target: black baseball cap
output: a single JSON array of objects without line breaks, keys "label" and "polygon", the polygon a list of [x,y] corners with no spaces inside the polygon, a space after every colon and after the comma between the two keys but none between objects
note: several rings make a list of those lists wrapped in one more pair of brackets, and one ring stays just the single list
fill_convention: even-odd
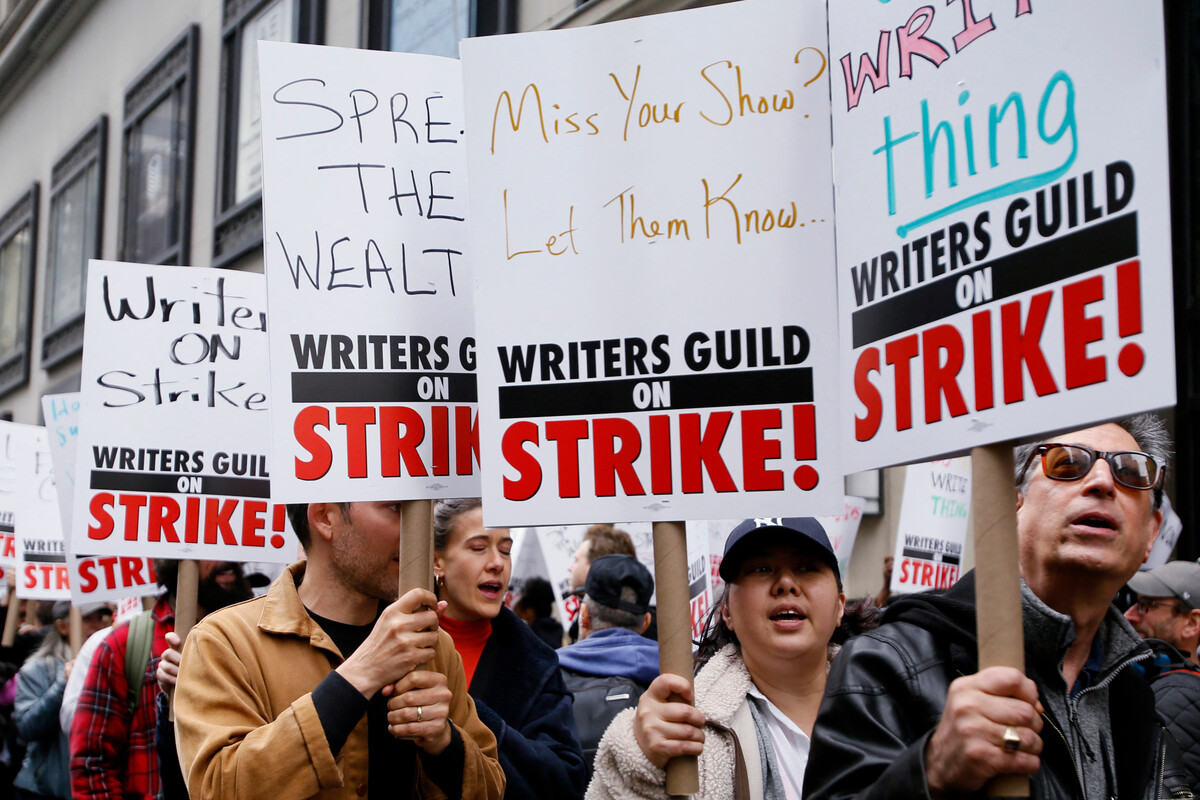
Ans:
[{"label": "black baseball cap", "polygon": [[813,517],[797,518],[755,518],[745,520],[732,530],[726,540],[723,558],[719,568],[720,577],[727,583],[735,578],[751,543],[764,534],[782,534],[782,540],[792,543],[817,556],[831,567],[840,586],[841,577],[837,558],[821,523]]},{"label": "black baseball cap", "polygon": [[[633,556],[621,554],[600,556],[592,562],[585,585],[586,595],[604,606],[640,615],[648,613],[654,589],[654,582],[649,570]],[[622,589],[627,586],[633,588],[636,594],[636,602],[621,600]]]}]

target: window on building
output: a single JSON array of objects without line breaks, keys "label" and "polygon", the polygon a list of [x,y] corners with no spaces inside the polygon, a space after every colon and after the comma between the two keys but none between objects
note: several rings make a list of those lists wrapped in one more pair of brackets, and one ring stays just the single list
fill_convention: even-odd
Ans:
[{"label": "window on building", "polygon": [[262,40],[313,43],[321,42],[324,13],[324,0],[226,0],[224,5],[221,90],[222,94],[219,134],[219,153],[217,205],[214,229],[213,265],[221,266],[262,245],[262,213],[261,196],[262,178],[260,98],[258,70],[257,43]]},{"label": "window on building", "polygon": [[457,57],[459,39],[515,31],[516,0],[367,0],[365,12],[367,23],[365,47],[372,49]]},{"label": "window on building", "polygon": [[33,297],[34,266],[39,186],[35,183],[18,201],[0,216],[0,396],[28,383],[30,369],[30,344]]},{"label": "window on building", "polygon": [[119,257],[125,261],[144,263],[183,264],[189,255],[195,102],[195,81],[198,51],[198,28],[194,26],[168,48],[156,63],[130,86],[125,96],[122,232]]},{"label": "window on building", "polygon": [[102,116],[55,164],[52,171],[46,278],[44,282],[44,308],[41,364],[48,369],[82,350],[87,261],[101,255],[105,157],[107,137],[107,116]]}]

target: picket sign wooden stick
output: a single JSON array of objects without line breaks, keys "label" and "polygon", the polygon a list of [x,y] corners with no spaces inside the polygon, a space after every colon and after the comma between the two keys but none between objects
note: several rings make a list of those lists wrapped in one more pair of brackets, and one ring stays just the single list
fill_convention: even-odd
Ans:
[{"label": "picket sign wooden stick", "polygon": [[69,618],[69,644],[73,655],[78,653],[83,643],[82,630],[82,617],[81,610],[73,604],[70,609]]},{"label": "picket sign wooden stick", "polygon": [[[693,662],[691,640],[690,603],[685,523],[681,522],[654,522],[652,527],[655,564],[655,581],[657,593],[657,622],[660,662],[660,672],[678,675],[685,678],[689,683],[693,683]],[[671,796],[690,795],[699,792],[697,756],[682,756],[669,760],[666,769],[666,793]],[[681,696],[673,695],[669,699],[674,702],[683,702]]]},{"label": "picket sign wooden stick", "polygon": [[[197,621],[197,603],[199,572],[199,562],[192,560],[183,560],[179,562],[175,603],[175,633],[180,637],[181,647],[191,629]],[[173,693],[170,698],[169,719],[171,723],[175,721]]]},{"label": "picket sign wooden stick", "polygon": [[[976,571],[976,606],[979,667],[1008,666],[1025,670],[1023,623],[1020,590],[1013,449],[1011,441],[971,449],[972,485],[972,510]],[[991,780],[984,789],[988,797],[1030,797],[1030,785],[1028,775],[1000,775]]]},{"label": "picket sign wooden stick", "polygon": [[400,564],[399,591],[400,596],[414,588],[422,588],[432,590],[433,554],[433,538],[432,534],[433,506],[434,500],[412,500],[402,502],[402,529],[399,552]]},{"label": "picket sign wooden stick", "polygon": [[16,595],[16,591],[15,587],[10,586],[8,590],[8,602],[5,625],[2,638],[0,641],[0,646],[9,647],[13,645],[18,626],[19,613],[19,606],[20,602]]}]

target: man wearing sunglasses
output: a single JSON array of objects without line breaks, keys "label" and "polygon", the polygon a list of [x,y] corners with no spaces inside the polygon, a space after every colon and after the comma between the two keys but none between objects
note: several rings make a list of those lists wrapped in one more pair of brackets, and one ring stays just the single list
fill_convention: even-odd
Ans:
[{"label": "man wearing sunglasses", "polygon": [[1135,664],[1151,659],[1151,651],[1110,602],[1148,556],[1161,524],[1160,500],[1169,442],[1160,420],[1145,415],[1062,434],[1016,449],[1018,550],[1021,573],[1026,673],[1005,666],[978,670],[973,571],[945,592],[927,592],[900,598],[886,610],[882,626],[850,640],[833,662],[813,736],[804,790],[805,800],[841,798],[944,798],[976,794],[997,774],[1031,775],[1031,795],[1036,798],[1147,798],[1191,796],[1186,774],[1178,764],[1178,751],[1155,714],[1153,695]]},{"label": "man wearing sunglasses", "polygon": [[1200,642],[1200,564],[1186,561],[1172,561],[1153,570],[1138,573],[1130,579],[1129,586],[1137,595],[1137,600],[1125,613],[1125,617],[1139,634],[1144,636],[1156,655],[1152,664],[1147,666],[1146,671],[1155,695],[1157,712],[1183,750],[1183,764],[1191,773],[1193,793],[1200,792],[1200,667],[1197,663],[1197,649]]}]

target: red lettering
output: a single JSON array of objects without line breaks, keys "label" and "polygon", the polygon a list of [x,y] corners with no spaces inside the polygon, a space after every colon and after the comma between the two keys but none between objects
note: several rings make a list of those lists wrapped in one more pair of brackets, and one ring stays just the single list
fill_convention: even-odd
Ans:
[{"label": "red lettering", "polygon": [[117,584],[117,580],[115,574],[114,567],[118,562],[118,558],[114,556],[102,557],[98,562],[104,571],[106,583],[105,584],[106,588],[114,588]]},{"label": "red lettering", "polygon": [[649,417],[649,429],[651,464],[651,493],[658,495],[671,493],[673,483],[671,457],[671,425],[670,416],[660,414]]},{"label": "red lettering", "polygon": [[161,496],[150,496],[149,501],[148,542],[159,542],[165,537],[168,542],[178,543],[179,539],[176,534],[174,524],[179,519],[180,509],[178,503],[174,498]]},{"label": "red lettering", "polygon": [[147,497],[140,495],[128,495],[122,494],[119,498],[119,503],[125,510],[124,536],[126,541],[137,541],[138,537],[140,509],[147,504]]},{"label": "red lettering", "polygon": [[[145,585],[150,582],[143,578],[143,568],[146,563],[144,559],[136,557],[121,557],[120,562],[122,581],[122,585],[129,586]],[[115,579],[110,584],[116,586]]]},{"label": "red lettering", "polygon": [[1020,301],[1004,304],[1001,308],[1001,327],[1004,400],[1007,405],[1024,400],[1024,368],[1027,368],[1038,397],[1058,391],[1040,345],[1040,339],[1050,306],[1052,293],[1048,291],[1033,296],[1030,301],[1029,314],[1022,329]]},{"label": "red lettering", "polygon": [[701,435],[700,413],[686,413],[679,416],[680,439],[681,484],[683,493],[700,493],[704,491],[703,475],[706,470],[716,492],[736,492],[736,486],[720,454],[720,448],[732,416],[732,412],[720,411],[711,413]]},{"label": "red lettering", "polygon": [[432,474],[436,476],[448,476],[450,472],[449,437],[449,406],[433,406],[431,410],[432,444],[431,466]]},{"label": "red lettering", "polygon": [[767,439],[764,435],[765,430],[776,430],[782,428],[782,414],[779,408],[766,408],[741,411],[743,467],[743,486],[746,491],[778,491],[784,488],[783,470],[769,470],[765,468],[765,461],[779,459],[781,455],[781,442],[776,439]]},{"label": "red lettering", "polygon": [[593,420],[593,457],[596,495],[601,497],[614,496],[616,492],[615,481],[619,478],[625,496],[640,496],[646,493],[632,465],[641,453],[641,438],[635,424],[623,418]]},{"label": "red lettering", "polygon": [[580,496],[579,441],[588,438],[588,424],[586,420],[555,420],[546,422],[546,440],[557,442],[558,494],[560,498],[575,498]]},{"label": "red lettering", "polygon": [[988,309],[972,315],[974,372],[975,386],[975,407],[978,411],[992,408],[994,404],[991,315]]},{"label": "red lettering", "polygon": [[874,347],[868,347],[860,355],[856,364],[854,384],[858,399],[866,409],[865,416],[855,416],[855,436],[857,441],[868,441],[876,435],[881,423],[883,410],[882,399],[880,393],[869,377],[872,372],[878,374],[880,370],[880,351]]},{"label": "red lettering", "polygon": [[[116,502],[113,493],[101,492],[94,495],[89,502],[89,510],[93,520],[98,524],[88,526],[87,534],[89,539],[98,540],[107,539],[114,531],[114,521],[108,509]],[[13,544],[10,536],[9,547]]]},{"label": "red lettering", "polygon": [[194,496],[187,496],[185,502],[185,542],[192,544],[198,543],[199,539],[199,521],[201,516],[200,505],[201,498]]},{"label": "red lettering", "polygon": [[238,505],[238,501],[232,499],[223,501],[219,498],[205,498],[204,540],[205,544],[216,544],[218,532],[224,545],[237,545],[237,540],[230,523],[232,517]]},{"label": "red lettering", "polygon": [[885,347],[885,361],[894,369],[896,430],[906,430],[912,427],[912,415],[911,360],[918,355],[918,339],[916,333],[888,343]]},{"label": "red lettering", "polygon": [[338,407],[335,411],[336,423],[346,428],[347,476],[351,478],[367,478],[367,459],[366,426],[375,424],[375,409],[371,407]]},{"label": "red lettering", "polygon": [[542,471],[539,463],[534,455],[525,450],[525,443],[539,444],[539,435],[538,426],[530,421],[520,421],[508,426],[502,437],[502,454],[509,465],[517,469],[518,480],[510,480],[506,475],[502,482],[504,497],[509,500],[519,501],[527,500],[536,494],[540,487],[542,479]]},{"label": "red lettering", "polygon": [[24,582],[23,586],[27,589],[35,589],[38,585],[38,581],[36,573],[38,564],[26,564],[25,569]]},{"label": "red lettering", "polygon": [[468,406],[456,406],[455,411],[455,429],[456,471],[458,475],[472,475],[472,456],[476,465],[479,460],[479,446],[478,414],[472,415],[472,409]]},{"label": "red lettering", "polygon": [[326,476],[332,464],[332,450],[329,445],[316,430],[319,426],[329,431],[330,426],[328,410],[318,406],[310,406],[301,410],[294,420],[293,431],[297,444],[311,454],[311,459],[307,461],[295,458],[295,474],[299,480],[316,480]]},{"label": "red lettering", "polygon": [[[403,460],[404,468],[410,476],[425,477],[428,473],[418,451],[425,437],[425,425],[420,413],[413,408],[402,406],[385,406],[380,409],[381,476],[385,477],[401,476],[400,461]],[[351,470],[351,477],[366,477],[366,452],[365,427],[361,445],[361,475]],[[357,446],[357,433],[354,442],[348,441],[348,447],[353,451]],[[356,452],[351,458],[356,464],[359,456]],[[404,434],[399,436],[399,427],[404,425]],[[347,409],[338,408],[339,422],[342,411]],[[371,411],[371,423],[374,418],[373,409],[366,409]]]},{"label": "red lettering", "polygon": [[1103,276],[1097,275],[1063,287],[1063,315],[1064,335],[1065,387],[1071,389],[1102,382],[1106,379],[1106,363],[1103,356],[1087,357],[1087,347],[1089,343],[1100,341],[1103,337],[1103,319],[1099,316],[1086,316],[1086,305],[1102,300],[1104,296]]},{"label": "red lettering", "polygon": [[98,582],[94,574],[94,562],[90,560],[85,560],[79,563],[80,591],[85,594],[93,592],[98,588]]},{"label": "red lettering", "polygon": [[[925,406],[925,422],[929,424],[940,421],[942,417],[942,406],[941,399],[944,394],[951,418],[967,414],[967,408],[957,381],[957,376],[962,367],[964,359],[964,349],[962,339],[957,329],[949,325],[938,325],[923,332],[922,338]],[[946,352],[946,363],[942,363],[942,352]]]},{"label": "red lettering", "polygon": [[243,502],[242,529],[242,545],[252,547],[266,547],[266,542],[263,536],[257,532],[266,526],[265,516],[268,506],[267,501],[247,500]]}]

